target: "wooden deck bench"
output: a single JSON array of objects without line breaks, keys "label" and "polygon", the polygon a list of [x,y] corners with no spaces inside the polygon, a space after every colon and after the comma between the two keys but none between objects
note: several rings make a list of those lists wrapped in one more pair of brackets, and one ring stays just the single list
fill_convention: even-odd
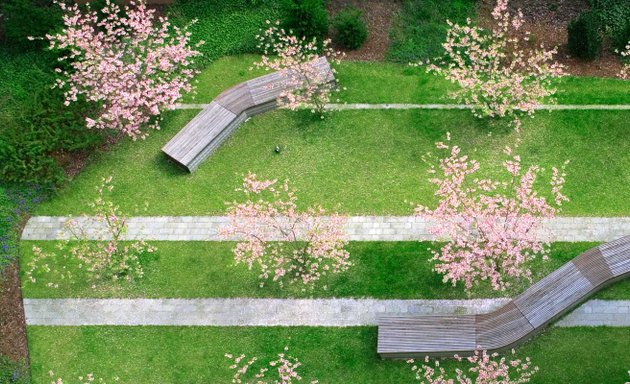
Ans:
[{"label": "wooden deck bench", "polygon": [[618,240],[601,245],[582,254],[539,281],[500,309],[486,314],[454,316],[390,316],[379,319],[377,352],[382,358],[391,359],[415,358],[427,356],[442,357],[452,357],[455,353],[463,356],[472,354],[476,348],[494,351],[511,348],[523,342],[580,304],[589,296],[608,285],[630,275],[630,235]]},{"label": "wooden deck bench", "polygon": [[[209,156],[235,131],[237,127],[250,117],[276,108],[278,98],[282,92],[287,90],[286,73],[280,72],[274,72],[267,75],[250,80],[234,86],[223,92],[198,114],[162,148],[163,152],[192,173]],[[315,66],[322,74],[322,78],[328,82],[334,81],[334,76],[327,59],[323,57],[315,60]]]}]

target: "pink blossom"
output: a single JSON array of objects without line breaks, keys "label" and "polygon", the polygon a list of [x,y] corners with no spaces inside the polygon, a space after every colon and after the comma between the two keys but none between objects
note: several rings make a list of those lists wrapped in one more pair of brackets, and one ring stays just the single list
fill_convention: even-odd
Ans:
[{"label": "pink blossom", "polygon": [[325,216],[322,208],[309,208],[301,212],[297,209],[295,192],[289,188],[287,181],[280,185],[274,180],[259,180],[255,174],[250,173],[244,178],[242,191],[248,199],[243,203],[228,203],[228,212],[229,224],[219,232],[226,239],[238,238],[243,239],[234,246],[233,251],[236,263],[245,263],[250,270],[256,266],[260,271],[261,286],[267,280],[276,281],[282,286],[286,280],[312,287],[315,282],[328,273],[339,273],[348,269],[350,265],[349,254],[344,248],[347,243],[344,230],[345,218],[336,214]]},{"label": "pink blossom", "polygon": [[339,63],[339,58],[343,56],[343,52],[336,52],[330,46],[331,40],[324,40],[319,48],[316,38],[308,42],[304,37],[300,38],[293,35],[291,30],[286,31],[278,26],[280,22],[270,23],[270,27],[256,36],[259,42],[258,47],[264,51],[260,62],[253,63],[255,67],[284,73],[284,80],[282,86],[285,90],[281,92],[278,101],[279,105],[292,110],[305,106],[318,113],[322,116],[325,111],[325,106],[329,101],[332,93],[338,91],[336,78],[334,80],[335,69],[331,68],[330,72],[322,73],[315,65],[317,59],[323,56],[333,63]]},{"label": "pink blossom", "polygon": [[503,165],[508,174],[507,181],[472,178],[481,167],[478,162],[460,154],[460,148],[439,142],[436,146],[448,154],[438,160],[438,169],[432,164],[429,173],[433,176],[429,179],[437,188],[435,194],[439,199],[437,207],[433,210],[421,205],[416,208],[416,214],[422,216],[435,224],[429,229],[434,235],[447,241],[439,251],[433,251],[434,270],[443,275],[443,280],[454,285],[461,281],[467,290],[483,281],[489,281],[495,290],[505,290],[510,284],[506,278],[525,278],[531,280],[531,272],[527,266],[529,262],[538,256],[546,259],[549,250],[548,245],[539,238],[541,220],[554,217],[560,209],[560,205],[568,199],[562,192],[565,181],[564,164],[561,169],[553,168],[550,193],[554,200],[555,206],[538,193],[534,187],[541,168],[535,165],[523,168],[520,157],[511,147],[504,151],[510,155]]},{"label": "pink blossom", "polygon": [[[630,62],[626,62],[623,67],[620,73],[619,72],[619,77],[623,79],[630,79]],[[630,40],[621,53],[622,58],[630,59]]]},{"label": "pink blossom", "polygon": [[476,350],[473,356],[466,358],[465,359],[455,354],[454,359],[460,362],[464,361],[470,366],[467,371],[457,368],[452,372],[447,372],[440,364],[439,360],[433,361],[433,366],[429,365],[431,361],[428,356],[424,359],[424,364],[417,365],[413,359],[406,362],[411,365],[411,369],[415,376],[417,381],[427,384],[519,384],[528,383],[533,375],[538,372],[539,367],[531,367],[530,358],[509,360],[504,357],[500,357],[497,353],[488,354],[486,350]]},{"label": "pink blossom", "polygon": [[49,40],[49,49],[63,52],[59,61],[68,63],[70,70],[56,69],[60,77],[56,81],[55,86],[65,91],[66,105],[79,101],[80,97],[98,107],[97,116],[86,116],[86,126],[90,128],[119,130],[133,138],[145,138],[147,134],[145,128],[159,129],[159,112],[174,105],[184,92],[192,91],[190,81],[197,72],[193,66],[193,61],[200,53],[190,47],[189,25],[182,28],[173,27],[166,17],[155,17],[155,10],[148,9],[144,2],[132,2],[122,10],[116,3],[106,0],[105,6],[98,12],[92,10],[88,4],[84,12],[78,4],[68,5],[62,2],[57,3],[65,13],[63,17],[64,27],[60,32],[45,37]]},{"label": "pink blossom", "polygon": [[524,113],[532,115],[541,99],[554,100],[549,98],[557,92],[552,85],[552,80],[564,75],[563,66],[552,60],[557,49],[547,50],[543,46],[533,49],[523,47],[530,33],[521,31],[524,21],[520,9],[515,17],[508,12],[508,0],[498,0],[492,14],[494,25],[489,31],[473,25],[469,18],[464,26],[448,22],[449,28],[446,41],[443,45],[447,59],[438,65],[430,64],[427,70],[443,76],[452,82],[458,84],[462,88],[450,94],[456,101],[473,105],[473,113],[478,117],[512,117],[515,128],[519,130],[521,123],[518,115]]},{"label": "pink blossom", "polygon": [[[249,359],[245,359],[246,356],[242,354],[236,358],[231,354],[225,354],[225,357],[229,359],[234,363],[228,367],[234,371],[231,383],[240,384],[291,384],[297,381],[301,381],[302,377],[298,374],[298,370],[302,365],[297,358],[288,355],[288,347],[285,347],[283,352],[277,354],[277,359],[269,362],[266,366],[262,366],[257,371],[252,367],[260,361],[256,356]],[[309,384],[317,384],[318,380],[311,380]]]}]

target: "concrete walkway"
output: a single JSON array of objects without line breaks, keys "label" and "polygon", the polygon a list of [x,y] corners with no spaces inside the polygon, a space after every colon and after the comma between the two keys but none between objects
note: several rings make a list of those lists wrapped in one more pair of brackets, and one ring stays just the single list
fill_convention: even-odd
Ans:
[{"label": "concrete walkway", "polygon": [[[236,299],[23,299],[27,325],[71,326],[90,325],[163,325],[192,326],[375,326],[379,317],[386,315],[420,315],[475,314],[488,312],[504,305],[510,299],[450,300],[385,300],[363,299]],[[612,301],[590,300],[555,324],[563,327],[578,326],[630,326],[630,301]]]},{"label": "concrete walkway", "polygon": [[[217,216],[159,216],[155,217],[131,217],[128,222],[128,230],[125,237],[131,239],[186,241],[215,241],[224,240],[218,236],[218,230],[228,222],[227,217]],[[353,241],[391,241],[434,240],[433,236],[428,232],[428,228],[434,224],[420,217],[412,216],[355,216],[349,218],[346,227],[348,238]],[[611,241],[630,234],[630,217],[559,217],[542,223],[540,234],[541,238],[550,241],[567,241],[571,242],[584,241]],[[25,240],[52,240],[65,238],[63,226],[68,217],[57,217],[39,216],[30,218],[21,236]],[[104,227],[91,219],[84,224],[94,238],[98,238],[99,229]]]},{"label": "concrete walkway", "polygon": [[[380,104],[358,103],[336,104],[332,103],[326,105],[324,109],[331,110],[364,110],[368,109],[379,110],[386,110],[390,109],[403,110],[414,109],[437,110],[454,110],[471,109],[472,105],[462,104],[424,104],[402,103],[388,103]],[[630,105],[616,104],[584,104],[586,105],[552,104],[548,105],[542,104],[536,107],[537,110],[609,110],[613,111],[626,110],[630,110]],[[177,104],[171,109],[203,109],[210,104]]]}]

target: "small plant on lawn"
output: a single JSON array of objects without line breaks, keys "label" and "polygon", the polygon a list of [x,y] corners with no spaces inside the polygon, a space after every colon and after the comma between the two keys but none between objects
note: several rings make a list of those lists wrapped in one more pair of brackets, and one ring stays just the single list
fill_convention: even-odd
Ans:
[{"label": "small plant on lawn", "polygon": [[323,41],[320,48],[316,39],[308,40],[304,37],[298,38],[289,30],[288,32],[279,27],[278,21],[273,24],[268,20],[267,22],[271,26],[256,36],[259,42],[258,46],[263,52],[261,61],[254,63],[254,67],[274,71],[282,71],[285,75],[282,86],[284,90],[278,98],[278,104],[286,108],[293,110],[306,106],[314,113],[318,113],[322,118],[325,111],[325,106],[330,100],[332,94],[338,91],[337,82],[334,76],[336,72],[334,68],[323,72],[316,64],[317,58],[326,57],[332,63],[339,63],[339,58],[344,54],[335,51],[331,48],[329,39]]},{"label": "small plant on lawn", "polygon": [[228,239],[241,239],[233,249],[236,263],[245,263],[250,270],[256,265],[260,270],[261,287],[269,279],[283,286],[286,279],[291,284],[300,283],[311,287],[327,273],[339,273],[348,269],[350,265],[349,254],[345,249],[347,242],[344,229],[345,217],[335,214],[324,217],[325,212],[321,207],[309,208],[302,212],[298,211],[296,203],[297,198],[294,190],[290,189],[287,181],[279,185],[276,180],[258,180],[255,174],[250,173],[244,178],[242,191],[247,199],[244,203],[229,203],[227,213],[230,223],[221,230],[221,235]]},{"label": "small plant on lawn", "polygon": [[[234,356],[231,354],[225,354],[225,357],[229,359],[232,363],[229,368],[234,371],[231,383],[241,384],[290,384],[302,380],[302,377],[298,374],[297,369],[302,365],[297,358],[288,355],[288,347],[285,347],[283,352],[278,354],[276,360],[271,361],[266,365],[257,370],[253,366],[260,360],[256,357],[247,359],[245,355]],[[318,380],[312,380],[310,384],[317,384]]]},{"label": "small plant on lawn", "polygon": [[133,2],[123,9],[112,1],[106,0],[105,6],[98,11],[92,10],[88,4],[85,11],[78,4],[68,5],[62,2],[58,3],[64,13],[64,27],[60,32],[46,36],[50,43],[49,48],[62,52],[59,61],[65,64],[63,69],[55,69],[59,76],[55,86],[65,91],[66,105],[78,101],[80,97],[99,106],[98,115],[86,117],[87,128],[110,129],[121,131],[134,139],[147,137],[146,128],[159,129],[159,116],[162,111],[170,107],[186,92],[192,91],[191,79],[197,72],[193,67],[193,59],[201,54],[190,46],[190,24],[182,28],[172,26],[166,17],[156,17],[155,10],[148,9],[144,2]]},{"label": "small plant on lawn", "polygon": [[[78,377],[78,381],[75,382],[78,384],[107,384],[107,381],[104,379],[95,377],[93,373],[86,374],[88,375]],[[58,378],[51,381],[51,384],[64,384],[63,378]],[[110,383],[114,382],[115,383],[119,382],[119,378],[115,377]],[[49,370],[49,375],[52,379],[54,376],[54,372]]]},{"label": "small plant on lawn", "polygon": [[[533,375],[540,369],[536,366],[532,366],[530,358],[509,360],[502,356],[496,353],[489,354],[484,350],[476,350],[473,356],[463,358],[457,355],[454,356],[455,360],[466,363],[470,366],[466,371],[458,368],[453,372],[449,372],[440,365],[440,360],[435,360],[432,364],[428,356],[426,357],[423,364],[417,365],[413,359],[406,362],[412,365],[412,370],[415,374],[417,381],[426,384],[506,384],[511,383],[515,384],[528,383]],[[514,355],[514,349],[511,354]]]},{"label": "small plant on lawn", "polygon": [[[630,62],[626,62],[623,67],[619,75],[620,78],[625,79],[630,79]],[[621,56],[626,59],[630,61],[630,40],[625,47],[625,49],[621,52]]]},{"label": "small plant on lawn", "polygon": [[451,282],[454,286],[461,281],[467,290],[483,281],[489,280],[494,290],[504,290],[511,285],[508,279],[525,278],[531,280],[531,272],[527,264],[538,256],[546,260],[550,245],[540,239],[539,231],[542,220],[552,218],[558,213],[563,202],[569,199],[561,193],[565,180],[565,163],[560,169],[553,167],[550,183],[550,195],[555,200],[551,203],[536,190],[537,178],[542,169],[534,164],[526,168],[522,165],[521,157],[507,146],[504,153],[509,157],[502,164],[507,172],[506,179],[479,179],[475,175],[480,168],[480,163],[462,154],[459,147],[448,143],[438,142],[435,147],[448,153],[439,160],[438,171],[433,163],[429,171],[434,176],[428,180],[437,186],[435,194],[439,200],[435,210],[419,205],[416,209],[416,214],[425,217],[435,224],[429,229],[436,237],[445,238],[446,242],[439,250],[433,250],[434,270],[443,275],[444,282]]},{"label": "small plant on lawn", "polygon": [[533,115],[535,108],[542,99],[553,96],[557,91],[552,85],[552,80],[563,75],[563,66],[552,60],[557,49],[548,50],[543,46],[531,49],[524,46],[529,40],[529,32],[522,32],[523,16],[520,11],[514,17],[508,10],[508,0],[499,0],[492,13],[495,25],[489,31],[474,25],[469,18],[464,26],[448,22],[449,28],[446,41],[443,45],[446,55],[445,60],[438,65],[432,64],[428,66],[428,71],[441,75],[452,82],[459,84],[461,88],[451,94],[454,99],[473,106],[473,113],[478,117],[510,117],[516,128],[520,127],[520,116],[524,113]]},{"label": "small plant on lawn", "polygon": [[[65,259],[77,261],[80,269],[85,270],[91,280],[123,280],[130,281],[144,277],[143,258],[147,255],[155,252],[156,248],[141,240],[128,242],[123,242],[123,237],[127,230],[127,218],[113,202],[108,195],[113,191],[112,178],[108,177],[102,181],[101,185],[97,188],[98,196],[90,205],[93,216],[84,215],[80,218],[70,218],[64,225],[64,231],[68,240],[57,243],[57,249],[62,252]],[[33,246],[34,257],[28,264],[26,275],[29,281],[37,283],[37,273],[51,274],[62,280],[72,279],[72,274],[66,267],[66,263],[61,263],[58,269],[53,269],[47,260],[58,257],[53,253],[46,253],[41,248]],[[59,282],[52,281],[46,284],[54,288],[58,288]]]}]

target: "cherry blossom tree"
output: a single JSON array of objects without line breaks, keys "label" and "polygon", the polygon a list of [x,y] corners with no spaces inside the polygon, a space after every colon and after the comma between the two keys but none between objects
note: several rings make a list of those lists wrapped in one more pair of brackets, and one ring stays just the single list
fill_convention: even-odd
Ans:
[{"label": "cherry blossom tree", "polygon": [[349,254],[345,249],[346,243],[344,226],[346,218],[336,214],[324,217],[325,211],[320,207],[309,208],[300,213],[296,204],[297,198],[294,190],[290,189],[287,181],[280,185],[276,180],[259,180],[255,174],[249,173],[244,179],[242,188],[236,189],[244,193],[246,201],[242,203],[233,202],[228,204],[227,212],[229,223],[220,232],[225,239],[241,239],[233,249],[236,264],[245,263],[250,270],[256,265],[260,270],[261,287],[269,279],[282,285],[286,279],[290,283],[300,283],[311,287],[323,276],[329,273],[339,273],[348,269],[350,265]]},{"label": "cherry blossom tree", "polygon": [[[623,67],[619,75],[620,78],[625,79],[630,79],[630,62],[626,62]],[[625,48],[621,53],[622,58],[630,59],[630,41],[629,41]]]},{"label": "cherry blossom tree", "polygon": [[435,210],[419,204],[415,213],[434,223],[430,228],[431,233],[447,242],[438,250],[433,251],[434,270],[443,275],[443,280],[454,285],[461,281],[467,290],[487,279],[495,290],[503,290],[510,286],[509,279],[524,278],[531,280],[531,272],[526,264],[538,256],[546,260],[550,245],[539,237],[540,225],[543,219],[550,219],[556,215],[567,198],[562,192],[565,181],[565,169],[567,162],[560,168],[552,168],[549,194],[554,200],[550,202],[536,190],[537,178],[542,169],[535,165],[523,167],[520,156],[507,146],[504,153],[509,157],[502,163],[507,175],[499,180],[476,178],[480,163],[462,154],[458,146],[450,145],[450,135],[447,135],[447,143],[441,142],[435,144],[438,149],[447,152],[436,167],[432,162],[429,172],[433,175],[429,180],[438,187],[435,193],[439,200]]},{"label": "cherry blossom tree", "polygon": [[438,74],[459,85],[460,89],[450,94],[456,101],[472,105],[473,114],[478,117],[510,117],[518,130],[520,126],[519,114],[533,115],[535,108],[542,99],[552,97],[556,91],[552,84],[552,80],[563,75],[563,66],[552,60],[557,49],[547,50],[543,45],[531,49],[525,46],[530,40],[530,33],[522,30],[524,20],[521,11],[513,16],[508,9],[508,0],[498,0],[492,14],[494,24],[489,30],[476,26],[469,18],[464,26],[448,22],[449,28],[444,46],[446,58],[438,65],[432,64],[428,66],[428,71]]},{"label": "cherry blossom tree", "polygon": [[[303,380],[297,371],[301,364],[298,359],[288,354],[288,347],[285,347],[283,352],[278,354],[276,360],[271,361],[266,365],[257,370],[251,368],[260,360],[256,357],[247,359],[245,355],[234,356],[231,354],[224,355],[233,362],[229,368],[235,371],[231,382],[238,384],[291,384]],[[310,384],[317,384],[318,380],[312,380]]]},{"label": "cherry blossom tree", "polygon": [[72,280],[72,272],[65,266],[70,261],[77,262],[80,269],[85,270],[90,280],[121,280],[130,281],[144,277],[143,258],[157,250],[143,240],[133,241],[122,241],[127,229],[127,218],[113,202],[109,196],[113,190],[112,177],[102,179],[102,184],[97,189],[98,196],[90,205],[92,215],[83,215],[79,218],[70,218],[64,225],[64,233],[67,240],[58,243],[57,248],[61,253],[64,261],[55,268],[47,261],[59,258],[57,254],[44,252],[41,248],[34,246],[33,251],[34,257],[28,262],[27,279],[33,283],[37,282],[37,275],[48,275],[47,287],[58,288],[60,280]]},{"label": "cherry blossom tree", "polygon": [[134,139],[147,137],[146,128],[159,129],[159,114],[170,107],[186,92],[192,91],[191,80],[196,73],[192,60],[201,53],[190,46],[190,24],[182,28],[172,26],[166,17],[156,17],[155,10],[150,9],[142,2],[133,2],[123,8],[110,0],[106,0],[105,6],[100,11],[92,10],[88,3],[85,10],[77,4],[67,5],[63,2],[57,2],[64,12],[64,28],[58,33],[45,36],[49,41],[49,49],[62,52],[59,59],[67,69],[55,69],[59,76],[54,85],[64,91],[66,105],[83,99],[97,106],[98,115],[85,117],[87,128],[119,130]]},{"label": "cherry blossom tree", "polygon": [[318,113],[322,118],[325,111],[325,106],[330,100],[332,94],[338,91],[335,69],[331,67],[329,71],[322,72],[316,64],[317,58],[326,57],[330,63],[338,63],[343,53],[334,51],[331,47],[329,39],[323,41],[320,46],[315,38],[308,40],[304,37],[299,38],[294,35],[291,30],[287,31],[279,27],[280,21],[272,23],[267,19],[268,28],[255,37],[259,40],[258,46],[263,52],[261,61],[254,63],[254,67],[274,71],[282,71],[285,75],[284,81],[282,85],[283,89],[278,99],[279,105],[292,110],[306,106],[310,108],[313,113]]},{"label": "cherry blossom tree", "polygon": [[[412,365],[412,370],[415,374],[417,381],[427,384],[520,384],[529,382],[532,376],[538,372],[539,368],[532,365],[529,357],[523,359],[514,359],[510,360],[496,353],[489,354],[484,350],[476,350],[473,356],[463,358],[457,355],[454,356],[455,360],[462,362],[466,362],[470,367],[465,371],[459,368],[449,373],[445,368],[441,366],[439,359],[432,362],[427,356],[423,364],[417,365],[413,359],[406,362]],[[513,349],[512,355],[516,354]]]}]

